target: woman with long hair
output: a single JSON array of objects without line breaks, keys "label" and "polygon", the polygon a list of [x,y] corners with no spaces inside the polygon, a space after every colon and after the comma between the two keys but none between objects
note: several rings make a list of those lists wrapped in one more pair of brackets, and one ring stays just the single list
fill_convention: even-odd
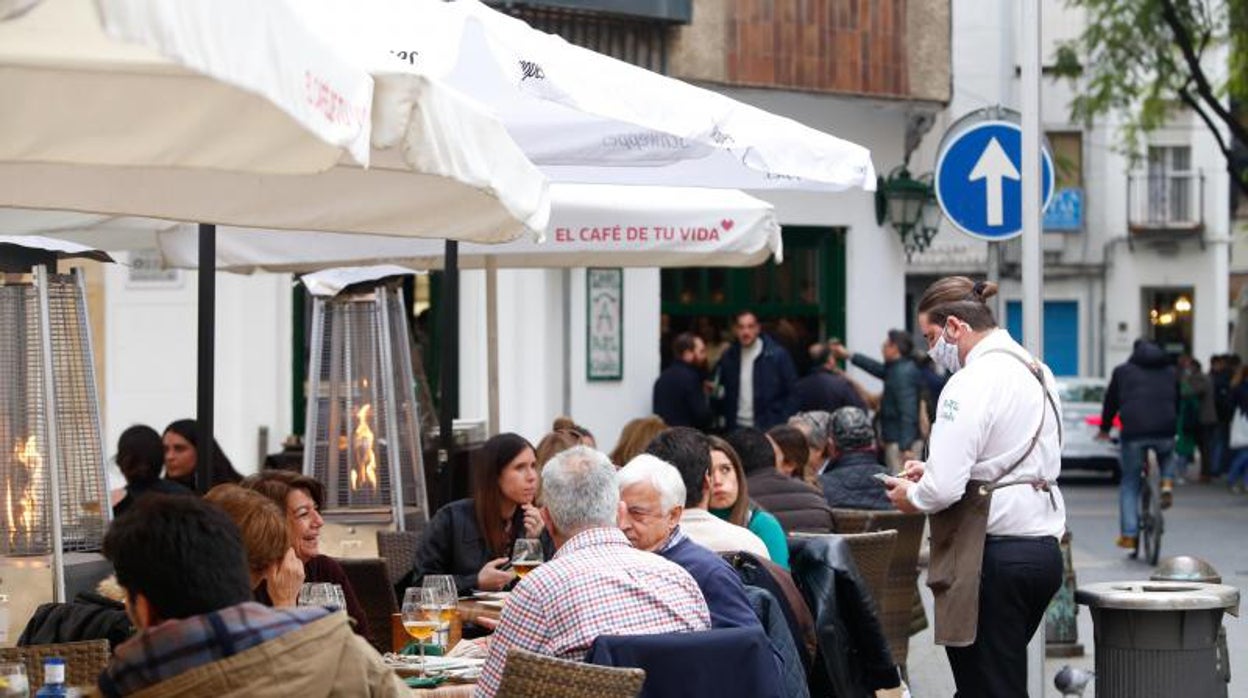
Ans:
[{"label": "woman with long hair", "polygon": [[513,542],[519,538],[543,538],[549,557],[553,553],[538,511],[533,503],[538,491],[538,465],[534,448],[525,438],[513,433],[503,433],[489,438],[473,465],[473,497],[448,503],[438,511],[425,529],[413,569],[399,584],[399,588],[420,584],[426,574],[453,575],[460,594],[474,590],[499,591],[513,582],[517,575],[508,567]]},{"label": "woman with long hair", "polygon": [[715,436],[708,436],[711,447],[711,492],[709,511],[717,517],[735,525],[746,528],[758,536],[765,543],[772,562],[788,570],[789,555],[786,535],[778,520],[771,514],[749,500],[748,488],[742,463],[737,453],[727,441]]},{"label": "woman with long hair", "polygon": [[[194,490],[195,486],[194,472],[198,461],[197,440],[197,421],[190,419],[181,419],[168,424],[163,434],[165,478]],[[227,483],[238,484],[244,477],[236,471],[214,438],[213,449],[212,480],[209,484],[209,488],[221,484]]]}]

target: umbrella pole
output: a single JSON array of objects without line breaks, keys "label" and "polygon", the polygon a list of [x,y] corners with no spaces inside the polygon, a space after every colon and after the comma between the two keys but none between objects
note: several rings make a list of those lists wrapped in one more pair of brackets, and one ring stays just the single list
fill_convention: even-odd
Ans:
[{"label": "umbrella pole", "polygon": [[448,239],[445,243],[440,313],[440,388],[441,392],[440,409],[440,436],[441,446],[438,453],[439,477],[443,480],[446,496],[445,501],[449,503],[454,498],[453,475],[450,464],[454,449],[453,420],[457,412],[458,392],[458,361],[459,329],[458,325],[459,291],[458,242]]},{"label": "umbrella pole", "polygon": [[195,472],[195,487],[200,494],[205,493],[211,487],[212,477],[214,440],[213,433],[214,429],[215,317],[216,226],[211,224],[199,224],[198,282],[197,415],[197,460]]},{"label": "umbrella pole", "polygon": [[485,260],[487,341],[487,371],[489,422],[489,434],[492,436],[500,433],[499,380],[498,317],[497,286],[497,258],[493,255],[486,255]]}]

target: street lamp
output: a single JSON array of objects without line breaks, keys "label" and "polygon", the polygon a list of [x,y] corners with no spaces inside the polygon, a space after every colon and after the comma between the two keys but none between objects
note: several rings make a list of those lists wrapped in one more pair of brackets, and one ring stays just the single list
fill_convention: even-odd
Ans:
[{"label": "street lamp", "polygon": [[914,179],[904,164],[892,169],[887,178],[878,178],[875,198],[877,223],[882,225],[887,221],[899,235],[909,261],[915,253],[925,251],[938,231],[941,214],[935,198],[931,172]]}]

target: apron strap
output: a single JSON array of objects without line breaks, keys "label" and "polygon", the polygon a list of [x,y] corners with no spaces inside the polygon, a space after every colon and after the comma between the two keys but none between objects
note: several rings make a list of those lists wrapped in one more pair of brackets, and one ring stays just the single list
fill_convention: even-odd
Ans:
[{"label": "apron strap", "polygon": [[[1041,420],[1026,449],[1001,475],[980,487],[981,492],[986,493],[1005,487],[1025,484],[1029,484],[1037,491],[1048,492],[1053,510],[1057,509],[1056,499],[1052,491],[1051,483],[1041,478],[1026,479],[1001,483],[1000,481],[1012,473],[1031,455],[1039,440],[1045,423],[1048,410],[1042,408]],[[1030,357],[1026,359],[1014,352],[1007,349],[993,349],[986,351],[983,355],[999,353],[1007,355],[1022,363],[1039,383],[1048,406],[1052,410],[1057,423],[1059,447],[1063,440],[1063,426],[1054,400],[1045,383],[1043,370],[1040,363]]]}]

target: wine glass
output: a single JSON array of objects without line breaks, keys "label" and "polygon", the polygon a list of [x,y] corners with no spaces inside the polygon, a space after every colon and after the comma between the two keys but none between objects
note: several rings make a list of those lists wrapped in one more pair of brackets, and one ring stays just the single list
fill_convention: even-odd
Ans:
[{"label": "wine glass", "polygon": [[405,592],[401,610],[403,625],[407,634],[417,641],[421,663],[420,676],[426,676],[424,643],[431,639],[441,624],[439,617],[440,612],[438,600],[433,589],[422,587],[409,587]]},{"label": "wine glass", "polygon": [[29,684],[24,664],[19,663],[0,663],[0,698],[29,698]]},{"label": "wine glass", "polygon": [[[422,581],[422,588],[432,589],[440,611],[439,615],[442,626],[438,632],[449,631],[450,625],[457,614],[458,591],[453,575],[425,575]],[[449,644],[449,632],[445,642],[439,642],[444,648]]]},{"label": "wine glass", "polygon": [[544,561],[544,553],[540,539],[525,538],[516,540],[513,547],[511,563],[517,575],[522,579],[533,569]]},{"label": "wine glass", "polygon": [[305,583],[301,586],[297,601],[297,605],[302,606],[316,606],[327,607],[333,605],[332,585],[327,583]]}]

